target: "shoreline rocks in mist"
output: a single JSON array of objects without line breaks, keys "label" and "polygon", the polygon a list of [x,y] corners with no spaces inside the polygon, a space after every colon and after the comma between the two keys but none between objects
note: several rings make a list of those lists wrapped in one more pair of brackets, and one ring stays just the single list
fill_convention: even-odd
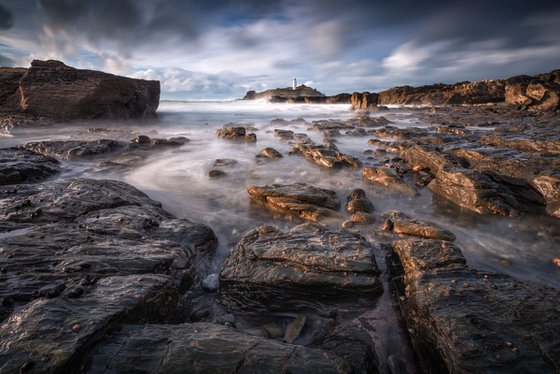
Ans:
[{"label": "shoreline rocks in mist", "polygon": [[33,60],[30,68],[0,68],[0,115],[4,117],[14,114],[24,115],[31,118],[40,117],[57,120],[96,119],[106,118],[113,119],[144,118],[154,116],[159,105],[160,87],[159,81],[150,81],[123,77],[97,71],[72,68],[59,61],[50,60],[46,61]]}]

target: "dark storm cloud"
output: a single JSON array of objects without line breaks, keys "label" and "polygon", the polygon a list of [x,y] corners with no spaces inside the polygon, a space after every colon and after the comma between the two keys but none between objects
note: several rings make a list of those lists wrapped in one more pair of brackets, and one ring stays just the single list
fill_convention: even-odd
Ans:
[{"label": "dark storm cloud", "polygon": [[12,12],[8,9],[0,5],[0,30],[7,30],[13,27],[13,16]]}]

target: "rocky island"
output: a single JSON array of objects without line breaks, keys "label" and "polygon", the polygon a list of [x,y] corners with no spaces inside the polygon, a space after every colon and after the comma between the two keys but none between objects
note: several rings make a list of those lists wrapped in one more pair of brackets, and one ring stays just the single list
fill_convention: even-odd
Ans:
[{"label": "rocky island", "polygon": [[[351,114],[334,118],[255,118],[255,123],[222,121],[200,123],[163,112],[158,123],[116,121],[154,115],[159,103],[159,82],[137,80],[73,68],[55,61],[34,61],[30,69],[0,68],[0,119],[47,117],[54,130],[49,136],[49,126],[7,126],[0,153],[0,373],[250,372],[277,373],[473,373],[560,373],[560,265],[557,243],[560,238],[560,130],[558,70],[538,76],[414,88],[398,87],[378,93],[353,93]],[[248,93],[245,100],[266,99],[277,102],[327,102],[334,100],[307,86]],[[422,108],[378,109],[387,104],[426,105]],[[113,120],[72,123],[71,119]],[[65,132],[54,131],[62,122]]]},{"label": "rocky island", "polygon": [[351,95],[346,93],[344,93],[332,96],[327,96],[321,92],[313,88],[303,84],[296,87],[279,88],[267,90],[262,92],[248,91],[242,100],[264,100],[275,103],[334,103],[343,104],[350,103]]}]

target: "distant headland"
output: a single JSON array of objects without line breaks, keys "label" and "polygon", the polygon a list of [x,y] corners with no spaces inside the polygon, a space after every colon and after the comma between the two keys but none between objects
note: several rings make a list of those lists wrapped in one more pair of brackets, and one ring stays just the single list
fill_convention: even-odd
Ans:
[{"label": "distant headland", "polygon": [[542,110],[549,111],[560,110],[560,70],[553,71],[533,76],[523,75],[516,76],[505,79],[493,79],[470,82],[461,82],[453,84],[446,84],[440,83],[418,87],[406,86],[395,87],[379,92],[356,92],[352,94],[344,93],[328,97],[316,89],[303,85],[283,88],[271,89],[261,92],[249,91],[242,100],[250,100],[263,99],[275,103],[304,103],[351,104],[351,109],[355,110],[372,111],[384,109],[386,105],[450,106],[457,105],[470,105],[501,104],[514,107],[521,110]]},{"label": "distant headland", "polygon": [[328,96],[314,88],[307,86],[303,84],[298,86],[294,83],[293,87],[270,89],[262,92],[248,91],[242,100],[265,100],[276,103],[331,103],[350,104],[351,94],[347,93],[344,93],[333,96]]}]

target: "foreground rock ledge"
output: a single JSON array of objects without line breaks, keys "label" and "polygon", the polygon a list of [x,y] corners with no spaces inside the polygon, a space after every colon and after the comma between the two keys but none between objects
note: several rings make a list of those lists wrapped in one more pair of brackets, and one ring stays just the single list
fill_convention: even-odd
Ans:
[{"label": "foreground rock ledge", "polygon": [[2,238],[0,259],[0,372],[17,372],[32,369],[38,372],[71,372],[84,363],[92,347],[123,323],[154,323],[175,322],[189,312],[182,295],[198,280],[206,257],[212,255],[216,246],[216,237],[208,227],[177,218],[162,209],[160,204],[126,183],[107,180],[72,179],[31,185],[13,185],[0,187],[0,231]]},{"label": "foreground rock ledge", "polygon": [[558,373],[560,369],[560,342],[557,335],[560,330],[560,290],[520,281],[505,275],[474,270],[468,267],[459,247],[450,243],[432,239],[408,239],[394,241],[392,245],[404,270],[402,288],[404,299],[402,306],[416,348],[430,372],[475,373],[489,372],[496,373]]},{"label": "foreground rock ledge", "polygon": [[131,372],[144,373],[200,372],[228,373],[354,373],[353,369],[346,360],[328,351],[283,343],[268,339],[247,335],[232,328],[205,323],[174,325],[135,325],[127,326],[107,344],[94,352],[92,360],[86,372],[91,373],[127,373]]},{"label": "foreground rock ledge", "polygon": [[106,118],[119,119],[150,117],[154,116],[159,105],[160,87],[159,81],[151,81],[122,77],[97,71],[77,69],[67,66],[62,62],[51,60],[47,61],[33,60],[29,69],[21,68],[0,68],[0,114],[7,113],[21,113],[33,116],[39,116],[61,120]]},{"label": "foreground rock ledge", "polygon": [[307,223],[295,227],[286,233],[269,226],[262,226],[250,232],[243,237],[225,263],[220,276],[220,281],[222,288],[222,300],[233,310],[269,311],[274,310],[299,310],[312,309],[316,301],[327,302],[334,297],[339,301],[349,295],[365,297],[374,297],[382,294],[382,287],[378,277],[379,272],[374,257],[372,245],[359,235],[344,230],[331,228],[315,223]]}]

